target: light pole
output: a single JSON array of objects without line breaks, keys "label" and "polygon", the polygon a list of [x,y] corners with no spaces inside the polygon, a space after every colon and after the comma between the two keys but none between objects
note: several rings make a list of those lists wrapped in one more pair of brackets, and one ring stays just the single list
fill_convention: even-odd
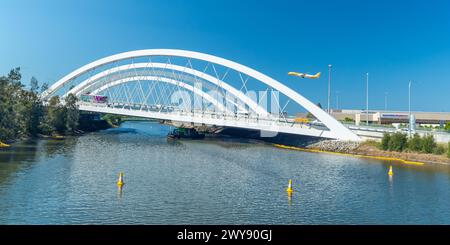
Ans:
[{"label": "light pole", "polygon": [[411,126],[412,128],[411,121],[411,85],[412,81],[410,79],[408,86],[408,115],[409,123],[409,127],[408,134],[409,132],[409,137],[411,137]]},{"label": "light pole", "polygon": [[329,71],[328,86],[328,101],[327,110],[329,114],[330,112],[330,95],[331,91],[330,93],[331,89],[331,73],[332,65],[330,64],[328,65]]},{"label": "light pole", "polygon": [[369,111],[369,103],[368,105],[369,101],[368,97],[369,95],[369,73],[366,73],[366,123],[368,126],[369,122],[369,117],[368,119]]}]

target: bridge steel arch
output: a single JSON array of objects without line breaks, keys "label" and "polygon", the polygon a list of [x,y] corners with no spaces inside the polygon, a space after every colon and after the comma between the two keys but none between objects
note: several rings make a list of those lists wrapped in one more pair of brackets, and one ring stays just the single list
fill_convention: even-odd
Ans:
[{"label": "bridge steel arch", "polygon": [[[220,86],[225,90],[249,106],[251,110],[262,115],[267,115],[269,114],[266,110],[251,99],[240,91],[234,88],[234,87],[223,81],[203,72],[193,69],[172,64],[156,63],[148,62],[150,63],[137,63],[130,65],[124,65],[117,67],[112,68],[101,72],[85,80],[67,92],[64,96],[68,95],[70,93],[77,95],[77,96],[87,90],[101,79],[110,75],[111,74],[132,69],[149,68],[164,69],[173,70],[185,73],[196,76],[209,82],[215,85]],[[224,98],[228,100],[227,101],[238,107],[242,111],[246,110],[240,105],[231,100],[227,97]]]},{"label": "bridge steel arch", "polygon": [[201,60],[224,66],[245,74],[269,86],[285,95],[300,105],[312,114],[319,120],[329,129],[329,133],[332,138],[343,140],[352,140],[357,141],[361,140],[357,135],[343,125],[330,115],[321,109],[313,103],[295,91],[272,78],[262,73],[241,64],[219,57],[207,54],[191,51],[172,49],[147,49],[145,50],[139,50],[121,53],[103,58],[83,66],[70,73],[52,85],[48,90],[43,93],[43,98],[47,98],[58,89],[62,87],[67,83],[76,78],[98,67],[115,62],[127,59],[151,56],[166,56],[181,57]]},{"label": "bridge steel arch", "polygon": [[192,92],[204,98],[211,103],[221,111],[227,111],[223,104],[218,101],[209,94],[190,85],[185,83],[178,80],[163,77],[151,76],[131,76],[133,77],[128,77],[112,81],[92,91],[93,94],[97,94],[109,88],[125,83],[132,81],[143,80],[156,80],[183,88]]}]

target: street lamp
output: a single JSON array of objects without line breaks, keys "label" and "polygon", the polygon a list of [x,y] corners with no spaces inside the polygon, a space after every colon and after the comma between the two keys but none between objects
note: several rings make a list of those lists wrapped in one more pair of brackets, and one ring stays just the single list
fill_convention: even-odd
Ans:
[{"label": "street lamp", "polygon": [[328,65],[329,71],[328,86],[328,101],[327,110],[329,114],[330,112],[330,95],[331,91],[330,93],[331,89],[331,73],[332,65],[330,64]]},{"label": "street lamp", "polygon": [[409,137],[411,137],[411,126],[412,128],[411,121],[411,85],[412,81],[410,79],[408,86],[408,111],[409,127],[408,134],[409,132]]},{"label": "street lamp", "polygon": [[369,95],[369,73],[366,73],[366,123],[368,126],[369,122],[369,103],[368,105],[369,101],[368,97]]}]

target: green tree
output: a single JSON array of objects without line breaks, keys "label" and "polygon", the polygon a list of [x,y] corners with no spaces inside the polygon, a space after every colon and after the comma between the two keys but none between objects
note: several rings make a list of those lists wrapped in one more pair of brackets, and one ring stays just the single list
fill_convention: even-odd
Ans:
[{"label": "green tree", "polygon": [[121,124],[122,120],[122,116],[110,114],[106,114],[101,118],[106,121],[112,126],[119,126]]},{"label": "green tree", "polygon": [[383,137],[381,141],[381,149],[386,151],[389,150],[389,142],[391,138],[391,135],[389,133],[385,133],[384,132]]},{"label": "green tree", "polygon": [[448,142],[447,153],[447,157],[450,158],[450,142]]},{"label": "green tree", "polygon": [[[40,133],[49,134],[56,132],[64,134],[69,126],[71,131],[76,129],[78,117],[78,108],[74,108],[73,104],[69,103],[69,107],[65,107],[61,105],[58,97],[52,98],[48,105],[44,106],[38,94],[39,86],[38,80],[34,77],[31,78],[29,91],[21,82],[22,77],[19,66],[11,70],[7,76],[0,76],[0,140],[13,140],[22,137],[36,136]],[[41,87],[41,91],[47,89],[49,85],[45,84]],[[71,97],[72,100],[77,98]]]},{"label": "green tree", "polygon": [[48,83],[43,83],[41,87],[40,93],[41,91],[41,93],[47,90],[49,86]]},{"label": "green tree", "polygon": [[43,106],[43,116],[39,123],[38,127],[40,132],[45,135],[51,135],[55,129],[54,128],[51,122],[51,119],[49,115],[49,106],[45,106],[44,108]]},{"label": "green tree", "polygon": [[345,117],[344,120],[346,122],[354,122],[354,119],[353,119],[349,117]]},{"label": "green tree", "polygon": [[39,88],[39,84],[37,79],[34,77],[32,77],[30,81],[30,88],[31,92],[36,93],[38,93]]},{"label": "green tree", "polygon": [[389,145],[388,147],[390,151],[394,151],[401,152],[406,148],[407,144],[407,135],[400,132],[395,132],[397,133],[392,134],[391,138],[389,141]]},{"label": "green tree", "polygon": [[24,124],[21,120],[20,112],[24,109],[21,105],[22,99],[23,86],[20,80],[21,80],[20,68],[18,67],[13,69],[9,72],[7,77],[1,77],[0,80],[0,140],[4,140],[13,139],[20,136],[26,133]]},{"label": "green tree", "polygon": [[32,136],[36,136],[40,132],[39,128],[39,124],[42,118],[43,114],[43,107],[38,95],[34,92],[24,90],[21,94],[20,103],[17,107],[17,111],[18,115],[17,116],[19,120],[18,125],[23,133],[21,134],[27,136],[31,135]]},{"label": "green tree", "polygon": [[444,127],[445,130],[450,132],[450,122],[447,122]]},{"label": "green tree", "polygon": [[10,87],[10,83],[8,77],[1,76],[0,79],[0,140],[6,140],[10,139],[14,137],[14,113],[13,108],[11,102]]},{"label": "green tree", "polygon": [[21,82],[21,78],[22,76],[20,72],[20,67],[16,67],[9,72],[8,77],[9,80],[11,84],[14,88],[22,88],[23,86],[23,84]]},{"label": "green tree", "polygon": [[77,130],[79,123],[79,111],[77,103],[78,99],[76,96],[71,93],[65,98],[65,105],[67,118],[66,121],[66,127],[68,132],[73,133]]},{"label": "green tree", "polygon": [[429,134],[424,137],[423,136],[422,143],[422,151],[426,153],[433,153],[434,149],[435,149],[437,144],[436,143],[434,138],[432,134]]},{"label": "green tree", "polygon": [[415,133],[413,137],[408,140],[408,149],[412,151],[418,152],[422,150],[422,139],[419,134]]},{"label": "green tree", "polygon": [[438,145],[434,148],[433,153],[434,154],[439,155],[443,155],[446,151],[445,147],[442,145]]},{"label": "green tree", "polygon": [[54,96],[49,100],[47,109],[46,118],[45,120],[47,125],[46,124],[47,129],[50,129],[50,133],[51,132],[55,131],[60,134],[64,134],[65,133],[67,128],[66,125],[67,116],[66,112],[66,108],[61,105],[60,100],[58,96]]}]

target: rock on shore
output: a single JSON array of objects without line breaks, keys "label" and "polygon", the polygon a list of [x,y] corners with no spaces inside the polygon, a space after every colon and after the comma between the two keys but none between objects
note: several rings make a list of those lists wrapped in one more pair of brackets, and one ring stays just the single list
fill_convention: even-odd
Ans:
[{"label": "rock on shore", "polygon": [[358,142],[350,141],[330,140],[325,140],[306,146],[306,148],[311,149],[315,149],[319,150],[335,152],[348,153],[354,152],[360,145],[362,143]]}]

